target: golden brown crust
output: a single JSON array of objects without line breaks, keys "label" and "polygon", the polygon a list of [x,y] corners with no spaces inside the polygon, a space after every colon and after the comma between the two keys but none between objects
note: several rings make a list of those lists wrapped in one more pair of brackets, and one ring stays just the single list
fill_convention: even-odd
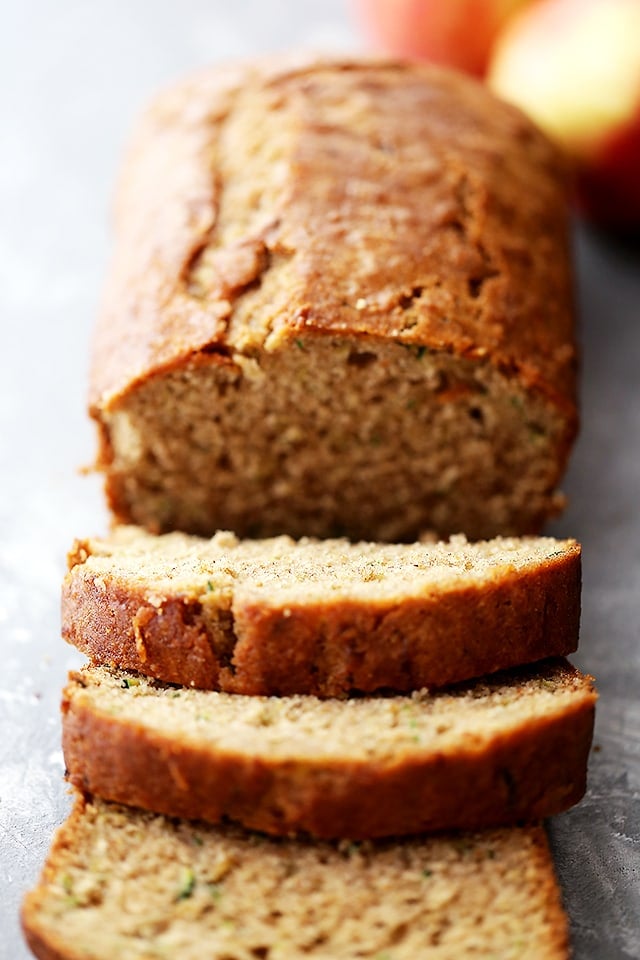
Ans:
[{"label": "golden brown crust", "polygon": [[535,820],[557,814],[579,801],[585,791],[587,758],[591,742],[596,695],[590,684],[576,692],[571,704],[556,714],[526,717],[510,731],[493,733],[480,748],[473,744],[461,750],[430,750],[389,760],[370,758],[358,762],[324,757],[286,759],[216,749],[215,744],[197,744],[194,739],[168,736],[110,713],[95,710],[76,688],[83,675],[73,675],[63,697],[63,747],[69,780],[80,790],[112,800],[169,815],[216,822],[226,817],[251,828],[279,836],[301,831],[317,837],[369,838],[450,829],[472,829]]},{"label": "golden brown crust", "polygon": [[[352,61],[320,63],[294,68],[261,62],[200,74],[159,98],[145,118],[131,151],[118,197],[116,254],[94,354],[92,401],[94,412],[106,408],[137,383],[202,351],[227,352],[238,339],[233,326],[243,326],[243,293],[260,282],[271,308],[254,296],[249,312],[265,314],[260,336],[292,339],[297,330],[385,337],[488,361],[551,398],[575,425],[575,358],[563,164],[558,153],[519,111],[499,102],[472,80],[426,65]],[[234,229],[225,221],[225,191],[236,190],[243,173],[245,133],[258,126],[276,159],[262,164],[262,191],[273,205],[260,217],[250,213],[251,198],[241,183]],[[285,281],[273,291],[267,277],[285,263]],[[204,257],[207,266],[204,290],[197,273]],[[287,169],[286,184],[278,183],[278,163]]]},{"label": "golden brown crust", "polygon": [[30,950],[39,960],[85,960],[84,955],[75,953],[64,938],[58,943],[54,942],[51,931],[40,931],[37,917],[39,906],[35,896],[31,896],[25,902],[21,914],[21,923],[25,939]]},{"label": "golden brown crust", "polygon": [[62,636],[94,661],[133,670],[172,683],[236,693],[269,695],[307,693],[323,697],[386,688],[404,691],[444,685],[549,657],[566,655],[577,649],[580,611],[580,546],[575,543],[563,549],[559,556],[524,569],[507,569],[492,581],[433,592],[422,597],[374,602],[331,598],[329,591],[326,601],[278,604],[262,599],[257,602],[238,593],[232,602],[229,633],[222,645],[198,595],[172,594],[117,578],[96,575],[84,562],[91,552],[90,541],[79,541],[70,555],[70,570],[64,581],[62,597]]}]

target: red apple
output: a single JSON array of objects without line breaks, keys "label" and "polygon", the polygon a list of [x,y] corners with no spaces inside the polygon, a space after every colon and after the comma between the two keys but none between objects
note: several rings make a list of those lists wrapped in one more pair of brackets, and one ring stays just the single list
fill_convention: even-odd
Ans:
[{"label": "red apple", "polygon": [[376,47],[386,52],[405,57],[426,59],[481,76],[485,72],[494,38],[509,16],[528,0],[354,0],[354,7]]},{"label": "red apple", "polygon": [[579,199],[586,213],[604,225],[633,229],[640,225],[640,0],[541,0],[515,15],[498,37],[489,70],[488,82],[495,92],[518,105],[565,148],[575,165]]}]

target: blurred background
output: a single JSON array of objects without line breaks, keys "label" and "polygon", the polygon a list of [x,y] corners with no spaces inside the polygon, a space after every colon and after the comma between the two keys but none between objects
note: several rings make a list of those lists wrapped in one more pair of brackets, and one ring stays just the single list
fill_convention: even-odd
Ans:
[{"label": "blurred background", "polygon": [[[640,956],[640,533],[640,260],[635,202],[640,188],[640,134],[640,30],[633,34],[634,12],[605,25],[601,13],[619,0],[600,0],[600,19],[574,15],[576,2],[584,13],[590,0],[555,0],[574,10],[535,19],[518,0],[343,2],[335,0],[65,0],[5,4],[0,35],[0,727],[0,959],[27,960],[16,917],[21,896],[38,874],[53,832],[71,806],[63,780],[58,707],[66,671],[80,660],[59,638],[58,599],[66,552],[75,536],[104,532],[107,524],[97,477],[77,472],[94,458],[94,438],[85,414],[88,345],[109,250],[109,203],[123,147],[139,109],[157,89],[192,68],[233,57],[303,48],[331,52],[389,48],[416,55],[425,53],[485,76],[510,99],[519,99],[563,141],[580,178],[580,205],[600,229],[576,221],[575,238],[583,352],[583,429],[565,486],[571,506],[552,531],[582,539],[585,553],[584,611],[579,666],[596,675],[601,694],[588,798],[551,826],[553,849],[571,919],[576,960],[631,960]],[[575,106],[580,89],[588,94]]]}]

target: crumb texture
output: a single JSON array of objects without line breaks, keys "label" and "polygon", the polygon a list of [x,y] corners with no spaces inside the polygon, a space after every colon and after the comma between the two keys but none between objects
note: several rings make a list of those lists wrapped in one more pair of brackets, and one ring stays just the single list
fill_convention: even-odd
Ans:
[{"label": "crumb texture", "polygon": [[[91,539],[72,552],[72,567],[76,558],[85,565],[84,571],[95,575],[127,577],[132,584],[143,583],[161,593],[168,592],[203,595],[220,592],[229,596],[241,586],[260,596],[264,602],[286,600],[301,602],[335,597],[368,600],[417,596],[430,589],[446,590],[473,581],[484,585],[505,575],[534,570],[557,559],[579,556],[579,547],[574,540],[558,540],[551,537],[511,538],[498,537],[491,541],[471,542],[462,534],[448,540],[399,545],[371,542],[350,543],[347,539],[316,540],[302,537],[298,542],[287,536],[257,540],[242,540],[223,530],[210,539],[174,533],[161,536],[148,535],[144,530],[124,526],[116,529],[108,540]],[[76,554],[84,549],[84,558]]]},{"label": "crumb texture", "polygon": [[386,843],[309,844],[287,840],[277,842],[229,828],[214,829],[192,822],[171,820],[99,802],[79,803],[59,833],[39,884],[26,898],[22,919],[31,946],[42,960],[151,960],[180,957],[186,960],[293,960],[304,955],[324,960],[412,960],[423,956],[441,960],[496,957],[502,960],[567,960],[567,928],[543,830],[535,827]]},{"label": "crumb texture", "polygon": [[338,759],[393,764],[408,755],[419,756],[439,750],[462,751],[483,749],[499,733],[507,733],[541,716],[548,718],[565,713],[577,700],[592,698],[592,681],[561,660],[532,668],[523,668],[432,693],[424,689],[409,696],[356,697],[344,700],[297,696],[280,697],[246,696],[180,688],[109,668],[89,667],[72,674],[67,696],[99,713],[135,727],[146,726],[171,738],[172,734],[191,743],[204,742],[214,751],[280,760],[307,760],[311,765]]}]

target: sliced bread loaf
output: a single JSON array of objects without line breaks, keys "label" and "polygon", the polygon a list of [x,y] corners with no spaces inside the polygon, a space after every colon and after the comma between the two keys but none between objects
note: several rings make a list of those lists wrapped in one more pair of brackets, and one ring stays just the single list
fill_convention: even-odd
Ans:
[{"label": "sliced bread loaf", "polygon": [[281,537],[262,541],[240,540],[228,532],[206,540],[175,533],[157,537],[127,526],[107,540],[84,540],[74,544],[63,589],[62,620],[64,637],[97,662],[134,670],[168,682],[245,694],[309,693],[323,697],[388,688],[401,691],[444,685],[551,656],[566,655],[577,647],[580,604],[580,546],[574,541],[545,538],[505,539],[470,544],[461,536],[440,543],[401,545],[302,540]]},{"label": "sliced bread loaf", "polygon": [[301,956],[323,960],[393,960],[491,958],[498,960],[566,960],[568,954],[567,926],[544,833],[539,826],[400,842],[319,844],[272,840],[228,827],[217,829],[191,822],[173,820],[101,802],[80,802],[58,833],[38,885],[25,899],[21,918],[29,946],[40,960],[298,960]]},{"label": "sliced bread loaf", "polygon": [[536,669],[522,669],[436,693],[420,692],[408,697],[364,697],[345,700],[322,700],[308,696],[263,698],[171,687],[123,672],[93,667],[71,675],[63,700],[63,748],[70,781],[85,792],[162,813],[217,822],[223,817],[278,836],[301,831],[317,836],[362,838],[507,824],[551,816],[578,801],[584,792],[595,699],[592,682],[562,661],[550,661]]},{"label": "sliced bread loaf", "polygon": [[108,499],[118,519],[159,531],[177,529],[208,535],[225,528],[246,536],[285,534],[397,540],[415,539],[426,527],[446,536],[463,530],[473,538],[534,532],[563,504],[557,489],[576,429],[576,360],[564,160],[527,118],[467,77],[424,64],[348,60],[295,64],[281,58],[199,73],[159,97],[140,125],[119,184],[114,257],[95,344],[90,408],[100,430],[99,462],[106,474]]}]

